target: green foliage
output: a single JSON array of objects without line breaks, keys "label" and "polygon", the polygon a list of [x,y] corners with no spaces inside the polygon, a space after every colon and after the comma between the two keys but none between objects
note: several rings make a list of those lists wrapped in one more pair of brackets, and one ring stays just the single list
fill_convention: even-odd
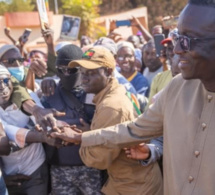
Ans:
[{"label": "green foliage", "polygon": [[14,0],[10,2],[0,2],[0,15],[4,15],[5,12],[20,12],[18,11],[23,12],[32,11],[34,9],[34,5],[32,5],[32,1],[30,0]]},{"label": "green foliage", "polygon": [[4,2],[0,2],[0,15],[4,15],[5,11],[6,13],[8,9],[8,4]]},{"label": "green foliage", "polygon": [[98,11],[99,11],[98,7],[101,3],[101,0],[63,0],[62,3],[62,10],[59,11],[62,13],[77,16],[78,16],[81,18],[81,22],[80,35],[87,35],[91,37],[93,37],[98,36],[95,34],[100,34],[98,35],[104,34],[103,32],[104,30],[97,26],[93,21],[93,19],[99,16]]}]

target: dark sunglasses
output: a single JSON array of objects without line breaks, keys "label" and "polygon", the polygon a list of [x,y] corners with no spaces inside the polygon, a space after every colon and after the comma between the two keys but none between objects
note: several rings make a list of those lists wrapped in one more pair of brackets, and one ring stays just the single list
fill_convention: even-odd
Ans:
[{"label": "dark sunglasses", "polygon": [[8,84],[10,80],[10,78],[3,78],[5,79],[0,79],[0,83],[4,83],[5,85],[9,85]]},{"label": "dark sunglasses", "polygon": [[70,75],[78,72],[79,70],[79,68],[73,68],[61,67],[57,67],[57,71],[62,74],[66,75]]},{"label": "dark sunglasses", "polygon": [[185,52],[186,50],[186,52],[191,50],[191,41],[202,41],[211,40],[215,40],[215,38],[191,38],[187,36],[183,35],[179,35],[178,33],[171,33],[170,35],[172,39],[173,45],[175,46],[179,40],[179,42],[181,47]]},{"label": "dark sunglasses", "polygon": [[3,63],[12,64],[16,61],[20,62],[21,63],[25,61],[25,59],[23,58],[10,58],[6,60],[5,60],[0,61]]}]

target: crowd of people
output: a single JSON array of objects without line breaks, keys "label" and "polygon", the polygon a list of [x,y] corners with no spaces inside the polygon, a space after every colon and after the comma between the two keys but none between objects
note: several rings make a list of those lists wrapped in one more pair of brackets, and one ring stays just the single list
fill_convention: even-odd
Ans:
[{"label": "crowd of people", "polygon": [[[41,32],[47,46],[47,54],[37,49],[27,53],[22,39],[16,40],[12,38],[10,30],[6,28],[5,33],[13,43],[0,46],[0,153],[1,157],[0,182],[0,195],[103,195],[174,195],[215,195],[213,156],[209,151],[214,150],[215,125],[213,121],[215,92],[214,86],[215,74],[215,57],[214,53],[215,43],[215,1],[201,0],[190,0],[180,15],[177,28],[173,27],[164,30],[160,25],[154,26],[150,34],[137,18],[133,17],[130,24],[138,28],[139,32],[124,39],[113,31],[117,28],[115,21],[111,21],[109,34],[94,41],[85,35],[81,37],[80,46],[66,42],[54,43],[53,32],[49,27]],[[158,56],[154,35],[165,34],[166,38],[159,43],[164,47]]]}]

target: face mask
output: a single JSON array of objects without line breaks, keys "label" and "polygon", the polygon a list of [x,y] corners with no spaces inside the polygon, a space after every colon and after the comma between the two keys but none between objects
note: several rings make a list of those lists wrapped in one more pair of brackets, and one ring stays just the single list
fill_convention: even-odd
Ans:
[{"label": "face mask", "polygon": [[80,86],[81,84],[81,75],[79,71],[76,73],[72,74],[68,76],[63,75],[65,74],[59,73],[58,74],[58,75],[60,79],[60,83],[62,84],[63,88],[69,91],[70,91],[76,87]]},{"label": "face mask", "polygon": [[12,76],[13,76],[19,81],[23,81],[24,77],[24,66],[20,66],[18,67],[9,67],[8,69]]}]

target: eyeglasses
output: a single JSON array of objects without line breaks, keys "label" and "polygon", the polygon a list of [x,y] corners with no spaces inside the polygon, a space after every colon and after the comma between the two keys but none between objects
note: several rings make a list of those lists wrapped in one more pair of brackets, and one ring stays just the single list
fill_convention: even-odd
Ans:
[{"label": "eyeglasses", "polygon": [[0,79],[0,84],[4,83],[5,85],[9,85],[8,84],[10,80],[10,78],[3,78],[5,79]]},{"label": "eyeglasses", "polygon": [[79,70],[79,68],[78,67],[74,68],[61,67],[57,67],[58,72],[65,75],[69,75],[77,73]]},{"label": "eyeglasses", "polygon": [[1,60],[2,63],[12,64],[16,61],[20,62],[21,63],[25,61],[25,59],[23,58],[10,58],[6,60]]},{"label": "eyeglasses", "polygon": [[132,55],[126,55],[124,56],[119,56],[116,58],[120,61],[126,60],[124,59],[130,60],[135,57]]},{"label": "eyeglasses", "polygon": [[183,35],[179,35],[178,33],[171,33],[170,35],[172,39],[174,47],[176,44],[178,40],[180,44],[180,45],[183,50],[187,52],[191,50],[191,41],[202,41],[211,40],[215,40],[215,38],[191,38],[187,36]]}]

